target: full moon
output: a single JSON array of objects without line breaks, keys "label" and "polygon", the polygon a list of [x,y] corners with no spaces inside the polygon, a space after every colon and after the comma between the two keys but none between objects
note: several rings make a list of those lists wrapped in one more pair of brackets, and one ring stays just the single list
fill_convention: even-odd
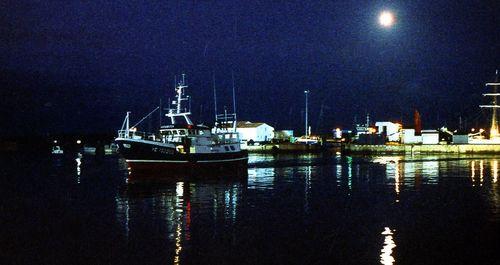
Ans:
[{"label": "full moon", "polygon": [[394,16],[391,12],[387,11],[385,11],[381,13],[379,17],[379,22],[381,26],[385,27],[389,27],[393,25],[395,20]]}]

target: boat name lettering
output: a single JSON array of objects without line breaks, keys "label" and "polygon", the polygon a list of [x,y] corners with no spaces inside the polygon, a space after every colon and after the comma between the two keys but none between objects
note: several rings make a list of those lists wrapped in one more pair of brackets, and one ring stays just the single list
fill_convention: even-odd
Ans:
[{"label": "boat name lettering", "polygon": [[172,154],[174,153],[172,149],[163,148],[159,147],[152,147],[152,151],[157,153],[168,154]]}]

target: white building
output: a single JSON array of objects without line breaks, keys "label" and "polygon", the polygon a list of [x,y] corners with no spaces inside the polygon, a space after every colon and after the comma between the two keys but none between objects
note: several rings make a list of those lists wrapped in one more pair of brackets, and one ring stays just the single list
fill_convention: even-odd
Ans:
[{"label": "white building", "polygon": [[274,138],[274,128],[270,126],[265,123],[261,123],[259,122],[255,123],[248,121],[238,121],[236,130],[239,134],[240,140],[246,142],[252,141],[255,142],[262,142],[269,141]]},{"label": "white building", "polygon": [[401,124],[387,121],[383,122],[376,122],[375,125],[377,129],[378,134],[383,134],[383,132],[386,136],[388,141],[395,142],[399,142],[401,137],[400,133],[402,128]]},{"label": "white building", "polygon": [[416,136],[415,133],[415,129],[403,129],[402,131],[402,135],[401,142],[404,144],[421,144],[422,142],[422,136]]},{"label": "white building", "polygon": [[439,142],[439,132],[436,130],[422,130],[422,144],[438,144]]}]

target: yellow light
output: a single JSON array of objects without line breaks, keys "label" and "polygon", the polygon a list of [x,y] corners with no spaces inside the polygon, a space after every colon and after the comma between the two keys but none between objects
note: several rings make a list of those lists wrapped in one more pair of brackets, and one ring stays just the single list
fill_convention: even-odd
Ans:
[{"label": "yellow light", "polygon": [[389,27],[393,25],[395,20],[394,16],[391,12],[387,11],[385,11],[381,13],[379,17],[379,23],[384,27]]},{"label": "yellow light", "polygon": [[490,130],[490,138],[494,138],[498,136],[499,135],[498,130],[497,130],[493,128]]}]

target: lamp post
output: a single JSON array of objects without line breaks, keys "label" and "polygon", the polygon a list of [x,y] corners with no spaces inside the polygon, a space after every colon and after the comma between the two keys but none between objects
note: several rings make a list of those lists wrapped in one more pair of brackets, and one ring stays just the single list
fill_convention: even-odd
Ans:
[{"label": "lamp post", "polygon": [[308,95],[310,92],[309,90],[305,90],[304,92],[305,96],[305,133],[306,137],[309,137],[308,122]]}]

